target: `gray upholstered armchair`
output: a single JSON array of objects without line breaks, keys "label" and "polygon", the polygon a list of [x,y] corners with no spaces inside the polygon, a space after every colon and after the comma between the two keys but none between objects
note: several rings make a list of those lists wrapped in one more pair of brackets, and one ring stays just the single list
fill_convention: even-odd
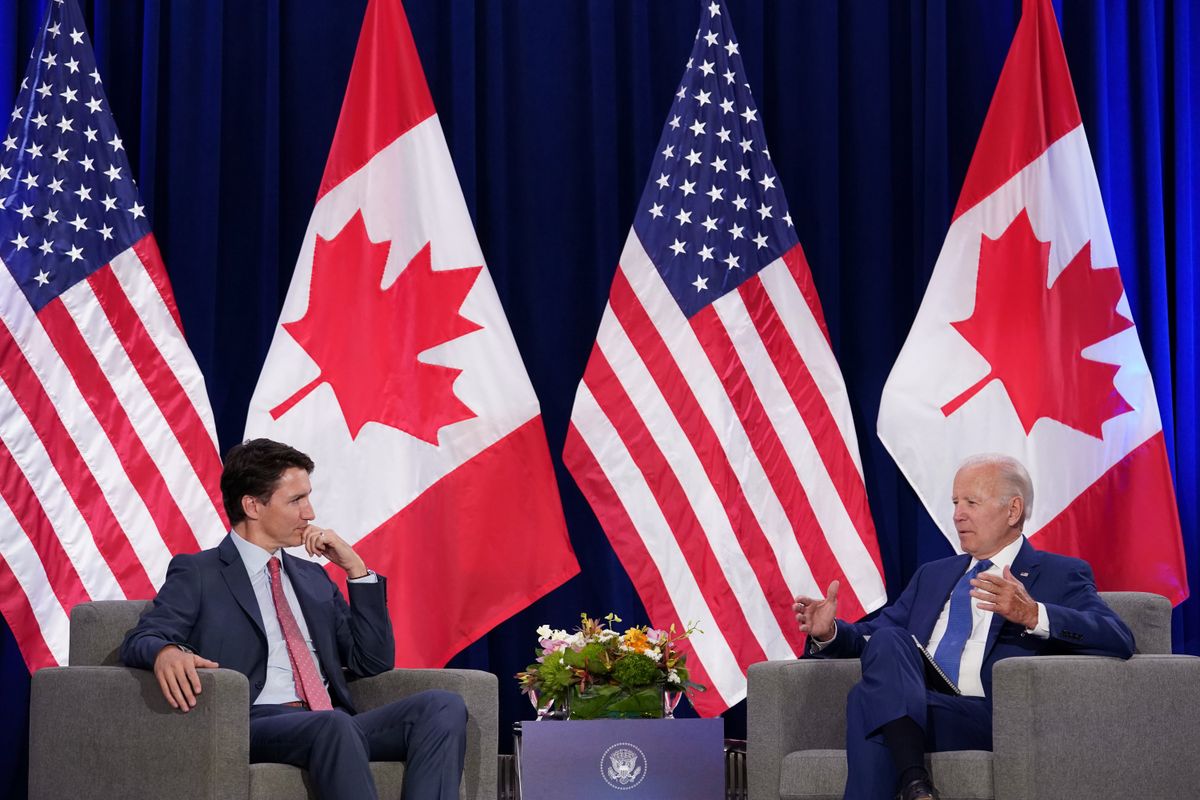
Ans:
[{"label": "gray upholstered armchair", "polygon": [[[993,671],[993,751],[962,751],[932,754],[929,767],[944,800],[1063,800],[1104,797],[1192,797],[1200,786],[1200,761],[1194,754],[1200,736],[1200,657],[1171,655],[1171,607],[1164,597],[1146,593],[1118,592],[1101,594],[1134,632],[1138,653],[1130,660],[1082,656],[1014,658],[998,662]],[[859,660],[806,660],[756,663],[749,670],[747,763],[750,800],[841,799],[847,770],[844,748],[846,696],[860,676]]]},{"label": "gray upholstered armchair", "polygon": [[[242,674],[226,669],[201,670],[202,698],[186,716],[168,707],[151,672],[120,667],[117,653],[126,632],[133,627],[147,602],[112,601],[81,604],[71,611],[70,666],[39,670],[32,678],[29,787],[31,800],[59,800],[63,798],[111,798],[123,800],[174,798],[229,800],[310,797],[306,773],[288,765],[248,763],[248,682]],[[465,800],[491,800],[496,797],[498,719],[496,678],[492,674],[470,670],[410,670],[405,669],[350,683],[355,705],[363,711],[425,689],[439,688],[457,692],[465,699],[469,714],[466,762],[460,796]],[[403,777],[403,763],[376,762],[371,765],[382,798],[398,798]]]}]

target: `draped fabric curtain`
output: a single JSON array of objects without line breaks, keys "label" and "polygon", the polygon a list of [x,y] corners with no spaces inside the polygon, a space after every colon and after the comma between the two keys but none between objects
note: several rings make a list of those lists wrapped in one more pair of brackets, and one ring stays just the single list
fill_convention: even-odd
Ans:
[{"label": "draped fabric curtain", "polygon": [[[580,611],[643,620],[641,605],[590,511],[558,459],[573,399],[653,152],[701,15],[699,0],[405,0],[414,35],[481,243],[542,407],[581,575],[456,657],[453,664],[491,670],[501,676],[501,724],[532,715],[510,677],[530,658],[538,623],[572,627]],[[728,0],[751,84],[848,385],[890,594],[894,596],[921,562],[950,553],[947,545],[873,434],[881,390],[923,295],[1021,9],[1018,0],[829,2],[825,0]],[[240,439],[248,404],[310,215],[351,62],[366,0],[143,0],[92,0],[83,3],[105,85],[174,286],[187,335],[206,378],[223,450]],[[1200,33],[1192,0],[1062,0],[1056,8],[1129,299],[1154,377],[1177,489],[1192,586],[1200,586],[1197,438],[1197,208]],[[29,678],[9,631],[0,623],[0,795],[24,795]],[[0,0],[0,108],[11,108],[47,0]],[[1174,613],[1176,650],[1200,654],[1200,602],[1189,600]],[[738,709],[727,714],[731,735],[745,728]]]}]

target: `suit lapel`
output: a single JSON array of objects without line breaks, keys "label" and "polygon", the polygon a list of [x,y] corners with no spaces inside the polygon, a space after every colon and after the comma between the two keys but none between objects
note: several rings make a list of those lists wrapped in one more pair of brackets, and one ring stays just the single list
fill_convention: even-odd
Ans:
[{"label": "suit lapel", "polygon": [[1031,590],[1039,577],[1042,558],[1042,554],[1026,540],[1018,552],[1011,568],[1013,575],[1022,582],[1027,590]]},{"label": "suit lapel", "polygon": [[310,584],[297,566],[298,560],[285,551],[281,551],[282,560],[305,619],[309,633],[327,678],[332,674],[331,670],[340,669],[340,665],[331,660],[332,655],[336,650],[330,637],[332,631],[320,600],[313,595]]},{"label": "suit lapel", "polygon": [[[1025,586],[1026,590],[1032,594],[1032,589],[1039,575],[1041,558],[1040,553],[1025,539],[1010,568],[1013,576]],[[985,647],[984,660],[989,657],[998,637],[999,632],[1006,620],[999,613],[993,614]]]},{"label": "suit lapel", "polygon": [[317,610],[319,603],[313,596],[309,586],[304,577],[296,567],[296,559],[285,551],[280,551],[284,568],[289,578],[309,628],[310,634],[316,637],[317,632],[315,628],[320,626]]},{"label": "suit lapel", "polygon": [[[223,564],[221,573],[231,594],[244,611],[253,621],[264,643],[266,639],[265,629],[259,606],[243,561],[233,541],[227,536],[218,547],[218,553]],[[232,532],[229,536],[237,535]]]}]

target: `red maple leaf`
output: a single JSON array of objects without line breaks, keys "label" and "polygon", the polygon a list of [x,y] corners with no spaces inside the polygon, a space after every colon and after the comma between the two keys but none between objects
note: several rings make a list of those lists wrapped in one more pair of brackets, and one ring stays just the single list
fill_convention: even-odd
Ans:
[{"label": "red maple leaf", "polygon": [[417,357],[426,350],[481,328],[458,313],[482,266],[434,271],[431,266],[431,248],[428,241],[387,289],[380,288],[391,242],[371,242],[359,210],[333,239],[316,238],[308,309],[302,319],[282,325],[320,368],[320,375],[270,412],[273,418],[279,418],[321,383],[330,383],[353,439],[371,420],[397,429],[435,445],[440,427],[475,416],[453,393],[453,382],[463,370],[420,362]]},{"label": "red maple leaf", "polygon": [[941,408],[947,418],[993,379],[1002,381],[1027,435],[1037,420],[1046,417],[1100,439],[1102,422],[1131,409],[1112,382],[1119,367],[1083,357],[1080,351],[1132,326],[1132,322],[1116,313],[1116,306],[1123,292],[1119,271],[1115,268],[1092,269],[1090,243],[1086,243],[1047,289],[1050,244],[1037,239],[1024,209],[997,240],[982,236],[974,309],[970,318],[951,324],[987,360],[991,368],[989,374]]}]

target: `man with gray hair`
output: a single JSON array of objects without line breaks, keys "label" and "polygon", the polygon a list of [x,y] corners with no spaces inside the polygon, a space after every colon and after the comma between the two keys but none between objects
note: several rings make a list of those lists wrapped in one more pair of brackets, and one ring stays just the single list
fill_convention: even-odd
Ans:
[{"label": "man with gray hair", "polygon": [[832,581],[824,598],[797,597],[793,607],[802,631],[808,634],[808,657],[861,657],[862,678],[848,696],[846,800],[881,800],[898,796],[903,800],[935,800],[938,796],[925,766],[925,753],[948,750],[991,750],[991,674],[995,663],[1003,658],[1068,653],[1130,657],[1134,649],[1133,634],[1097,594],[1090,566],[1080,560],[1037,550],[1022,535],[1033,502],[1033,486],[1027,470],[1014,458],[993,454],[970,457],[958,468],[953,485],[954,522],[963,554],[921,565],[899,597],[869,622],[849,623],[836,618],[838,582]]}]

